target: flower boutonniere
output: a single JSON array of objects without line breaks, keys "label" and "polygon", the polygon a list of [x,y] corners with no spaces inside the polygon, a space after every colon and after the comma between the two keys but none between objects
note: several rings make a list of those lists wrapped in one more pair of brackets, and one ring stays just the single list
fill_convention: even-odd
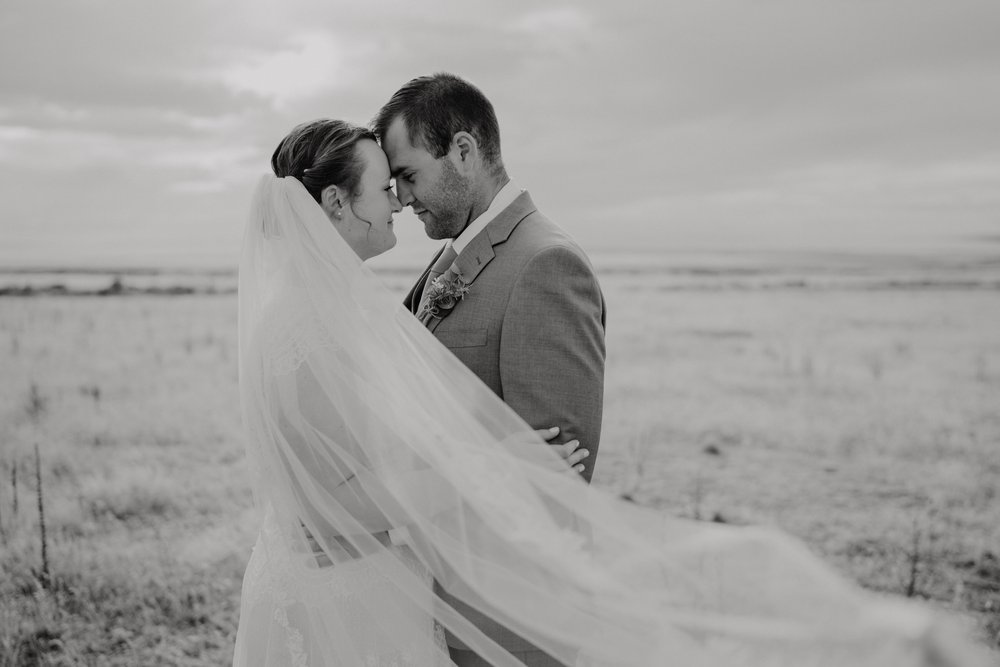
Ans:
[{"label": "flower boutonniere", "polygon": [[426,303],[419,314],[420,319],[428,315],[434,317],[442,317],[446,312],[451,310],[470,290],[470,284],[465,282],[457,275],[449,271],[438,277],[427,287]]}]

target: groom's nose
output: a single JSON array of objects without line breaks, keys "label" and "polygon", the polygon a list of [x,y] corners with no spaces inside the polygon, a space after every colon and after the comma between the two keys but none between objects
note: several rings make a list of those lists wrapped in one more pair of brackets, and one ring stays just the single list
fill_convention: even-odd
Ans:
[{"label": "groom's nose", "polygon": [[415,199],[412,195],[410,185],[401,179],[396,181],[397,196],[400,202],[403,207],[411,206]]}]

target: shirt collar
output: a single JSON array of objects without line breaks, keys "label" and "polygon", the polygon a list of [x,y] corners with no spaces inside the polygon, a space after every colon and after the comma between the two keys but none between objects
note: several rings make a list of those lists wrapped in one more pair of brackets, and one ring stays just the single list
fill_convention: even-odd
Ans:
[{"label": "shirt collar", "polygon": [[461,253],[467,246],[480,232],[521,194],[522,190],[515,185],[510,179],[496,194],[487,210],[470,223],[457,237],[450,242],[457,253]]}]

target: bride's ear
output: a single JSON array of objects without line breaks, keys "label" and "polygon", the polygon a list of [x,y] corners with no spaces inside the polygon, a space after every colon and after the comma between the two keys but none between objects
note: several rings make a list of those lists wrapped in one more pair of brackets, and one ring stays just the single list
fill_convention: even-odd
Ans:
[{"label": "bride's ear", "polygon": [[336,185],[331,185],[326,187],[321,191],[320,204],[324,211],[331,220],[336,222],[342,219],[344,207],[346,206],[346,193]]}]

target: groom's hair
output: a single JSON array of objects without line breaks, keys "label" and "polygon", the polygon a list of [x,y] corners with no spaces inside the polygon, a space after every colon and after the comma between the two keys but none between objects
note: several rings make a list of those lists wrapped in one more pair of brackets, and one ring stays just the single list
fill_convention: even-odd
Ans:
[{"label": "groom's hair", "polygon": [[384,138],[390,124],[399,116],[403,119],[413,146],[422,146],[436,158],[441,158],[447,153],[454,135],[461,131],[469,132],[477,141],[483,159],[494,171],[503,169],[501,157],[499,127],[492,104],[478,88],[457,76],[445,72],[413,79],[400,88],[380,110],[370,126],[380,140]]}]

